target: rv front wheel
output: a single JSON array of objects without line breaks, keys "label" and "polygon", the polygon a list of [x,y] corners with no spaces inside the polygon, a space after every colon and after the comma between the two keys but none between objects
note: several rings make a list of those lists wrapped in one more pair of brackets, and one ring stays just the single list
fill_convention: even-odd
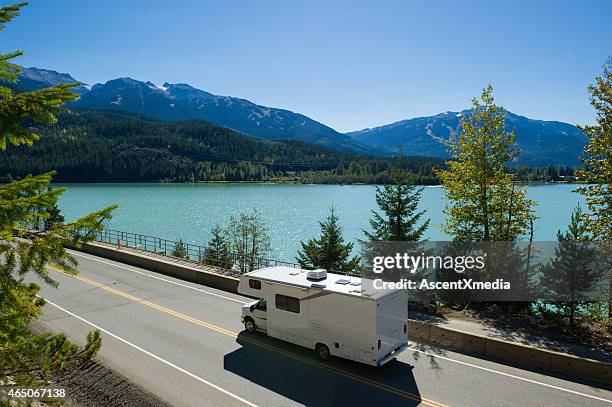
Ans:
[{"label": "rv front wheel", "polygon": [[245,318],[244,325],[245,323],[245,328],[248,333],[254,333],[256,329],[256,327],[254,321],[250,318]]},{"label": "rv front wheel", "polygon": [[326,345],[322,344],[317,344],[315,348],[317,355],[321,360],[326,361],[330,358],[331,354],[329,349]]}]

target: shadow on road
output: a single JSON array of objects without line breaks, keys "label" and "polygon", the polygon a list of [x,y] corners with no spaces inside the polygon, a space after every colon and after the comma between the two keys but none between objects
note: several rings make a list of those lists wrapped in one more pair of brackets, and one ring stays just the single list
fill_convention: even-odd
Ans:
[{"label": "shadow on road", "polygon": [[422,402],[412,371],[413,366],[397,361],[392,361],[381,367],[375,367],[338,358],[325,362],[320,362],[311,350],[268,337],[262,334],[248,334],[242,331],[236,340],[242,347],[224,356],[224,369],[229,371],[287,398],[305,405],[330,406],[371,406],[375,405],[394,406],[416,406]]}]

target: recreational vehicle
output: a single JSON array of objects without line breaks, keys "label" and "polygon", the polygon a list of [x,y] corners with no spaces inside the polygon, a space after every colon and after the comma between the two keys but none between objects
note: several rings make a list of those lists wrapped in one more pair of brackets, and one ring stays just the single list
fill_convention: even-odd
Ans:
[{"label": "recreational vehicle", "polygon": [[370,280],[330,273],[323,270],[304,270],[288,267],[270,267],[247,273],[241,276],[238,288],[239,293],[258,299],[243,306],[241,318],[247,332],[261,331],[272,337],[313,349],[321,359],[328,360],[332,355],[376,366],[382,366],[407,348],[407,293],[403,290],[375,290]]}]

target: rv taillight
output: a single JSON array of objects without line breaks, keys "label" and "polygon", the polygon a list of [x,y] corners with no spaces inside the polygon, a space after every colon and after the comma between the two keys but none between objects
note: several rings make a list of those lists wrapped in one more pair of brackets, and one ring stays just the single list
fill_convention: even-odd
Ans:
[{"label": "rv taillight", "polygon": [[407,326],[408,325],[404,324],[404,334],[408,333],[407,332]]},{"label": "rv taillight", "polygon": [[379,351],[381,348],[381,339],[378,339],[377,346]]}]

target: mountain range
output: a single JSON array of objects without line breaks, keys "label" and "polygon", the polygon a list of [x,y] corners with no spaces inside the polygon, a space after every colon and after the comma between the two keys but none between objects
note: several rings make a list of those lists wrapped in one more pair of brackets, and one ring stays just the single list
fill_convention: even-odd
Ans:
[{"label": "mountain range", "polygon": [[[51,70],[35,68],[22,68],[22,70],[18,76],[18,82],[13,85],[19,91],[30,91],[46,87],[69,83],[75,83],[79,82],[69,74],[65,73],[61,73]],[[85,94],[89,89],[84,85],[82,84],[71,89],[80,95]]]},{"label": "mountain range", "polygon": [[[119,78],[89,87],[81,86],[75,89],[80,96],[71,106],[88,109],[103,109],[126,110],[161,120],[174,121],[197,119],[223,126],[244,134],[267,140],[296,140],[318,144],[337,150],[374,155],[381,152],[371,147],[361,144],[350,137],[303,115],[286,110],[262,106],[241,98],[215,95],[183,83],[158,85],[129,78]],[[71,75],[37,68],[24,68],[16,88],[27,90],[64,83],[77,82]]]},{"label": "mountain range", "polygon": [[[437,157],[448,157],[445,142],[458,134],[462,114],[470,114],[469,109],[462,112],[447,112],[427,117],[422,117],[405,120],[383,126],[347,133],[354,139],[366,145],[385,150],[398,151],[398,146],[402,144],[404,155],[425,155]],[[578,128],[570,124],[556,121],[533,120],[510,112],[506,112],[506,131],[514,131],[516,135],[516,141],[521,151],[514,163],[532,166],[554,165],[559,166],[580,166],[579,155],[586,143],[586,138]]]},{"label": "mountain range", "polygon": [[[447,112],[433,116],[410,119],[383,126],[343,134],[307,116],[287,110],[259,105],[245,99],[216,95],[183,83],[156,85],[148,81],[141,81],[129,78],[118,78],[94,86],[81,85],[75,88],[80,97],[69,105],[74,108],[114,110],[126,110],[164,121],[177,121],[197,119],[223,126],[247,135],[266,140],[293,140],[318,144],[337,150],[367,155],[387,156],[396,154],[401,143],[405,154],[415,156],[447,157],[445,141],[458,132],[461,113],[457,112]],[[572,166],[579,165],[579,154],[586,142],[584,135],[574,126],[563,122],[535,120],[507,112],[506,122],[508,129],[515,131],[521,154],[515,163],[533,166],[557,165]],[[13,86],[18,90],[31,90],[60,83],[78,82],[70,74],[37,68],[24,68],[17,83]]]}]

